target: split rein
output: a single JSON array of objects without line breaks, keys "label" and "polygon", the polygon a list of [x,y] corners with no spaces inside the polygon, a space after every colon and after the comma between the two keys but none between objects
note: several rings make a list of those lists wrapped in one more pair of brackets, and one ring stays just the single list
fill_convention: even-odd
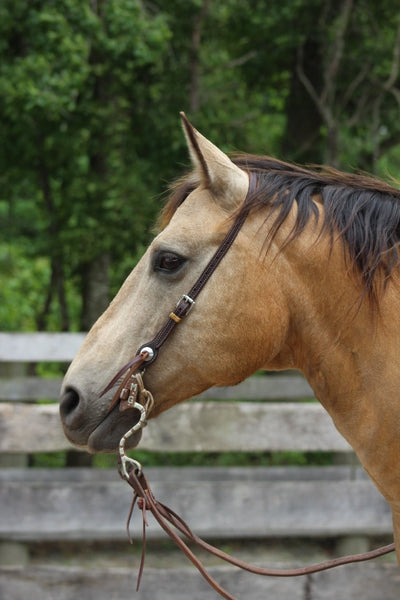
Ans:
[{"label": "split rein", "polygon": [[143,472],[138,469],[132,469],[128,475],[127,481],[134,491],[134,495],[127,523],[128,536],[131,542],[129,531],[129,524],[136,501],[139,508],[142,512],[143,526],[143,548],[137,583],[138,591],[144,566],[145,550],[145,529],[147,525],[146,511],[149,511],[171,539],[194,565],[213,589],[224,598],[228,600],[235,600],[235,597],[228,592],[210,575],[201,562],[177,532],[181,534],[190,542],[209,553],[241,569],[257,575],[281,577],[290,577],[307,575],[351,563],[370,560],[388,553],[394,551],[394,543],[369,552],[341,557],[310,566],[291,569],[276,569],[257,567],[235,558],[206,542],[194,533],[181,517],[176,514],[172,509],[156,500],[147,480]]},{"label": "split rein", "polygon": [[[369,552],[341,557],[306,567],[291,569],[273,569],[257,567],[235,558],[206,542],[196,535],[179,515],[156,499],[143,472],[141,464],[126,454],[126,444],[129,438],[145,426],[147,418],[153,407],[154,401],[152,394],[145,388],[142,376],[145,368],[156,359],[160,348],[181,321],[193,307],[197,297],[235,240],[249,212],[242,211],[234,222],[221,244],[189,292],[181,298],[163,326],[151,341],[141,346],[135,357],[120,370],[101,393],[101,397],[118,384],[118,387],[111,401],[107,414],[118,405],[121,412],[131,409],[139,411],[139,420],[124,434],[119,443],[118,453],[119,475],[132,487],[134,494],[128,518],[127,527],[128,535],[130,542],[129,524],[136,505],[142,513],[143,531],[142,556],[138,573],[137,590],[139,587],[144,567],[147,519],[146,512],[150,512],[161,527],[199,571],[204,578],[217,593],[228,600],[236,600],[208,572],[198,558],[182,538],[211,554],[241,569],[251,573],[265,576],[288,577],[307,575],[351,563],[370,560],[394,551],[394,543]],[[255,191],[255,176],[249,172],[249,189],[248,196]]]}]

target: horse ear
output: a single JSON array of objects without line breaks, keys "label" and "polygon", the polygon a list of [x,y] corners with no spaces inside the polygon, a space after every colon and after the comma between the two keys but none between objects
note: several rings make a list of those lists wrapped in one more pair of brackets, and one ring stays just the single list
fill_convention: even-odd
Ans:
[{"label": "horse ear", "polygon": [[202,184],[213,192],[215,196],[227,210],[233,211],[238,205],[242,203],[248,191],[249,181],[247,173],[235,165],[229,158],[229,157],[197,131],[188,120],[183,112],[181,112],[183,127],[187,143],[192,161],[200,178]]}]

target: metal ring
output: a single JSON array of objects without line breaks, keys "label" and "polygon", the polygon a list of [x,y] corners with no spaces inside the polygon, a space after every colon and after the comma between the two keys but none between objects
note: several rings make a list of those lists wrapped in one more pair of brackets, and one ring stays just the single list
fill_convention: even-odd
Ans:
[{"label": "metal ring", "polygon": [[140,354],[145,352],[149,354],[148,355],[146,359],[145,357],[145,362],[147,362],[153,359],[155,355],[155,353],[154,349],[149,346],[145,346],[140,349]]},{"label": "metal ring", "polygon": [[120,469],[119,468],[120,474],[124,479],[129,480],[129,475],[130,471],[128,471],[128,465],[132,467],[138,476],[140,476],[142,472],[142,467],[141,463],[125,455],[121,456]]}]

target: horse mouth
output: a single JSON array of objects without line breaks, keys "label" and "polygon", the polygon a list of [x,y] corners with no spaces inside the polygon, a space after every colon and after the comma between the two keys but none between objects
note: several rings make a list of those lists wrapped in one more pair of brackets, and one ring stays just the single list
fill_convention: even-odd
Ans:
[{"label": "horse mouth", "polygon": [[[59,410],[61,422],[66,436],[72,444],[91,453],[112,452],[117,450],[121,438],[135,425],[140,421],[141,412],[134,408],[120,412],[118,404],[109,410],[108,398],[103,399],[100,407],[97,403],[92,402],[77,388],[66,384],[62,391]],[[141,431],[139,430],[128,438],[126,448],[135,448],[141,439]]]},{"label": "horse mouth", "polygon": [[[108,453],[115,452],[118,448],[120,440],[126,433],[130,429],[139,421],[140,413],[136,410],[120,413],[117,406],[98,423],[85,419],[78,423],[69,423],[62,419],[64,432],[69,441],[75,446],[92,454],[99,453]],[[141,439],[142,431],[138,430],[126,441],[126,448],[130,449],[136,447]]]},{"label": "horse mouth", "polygon": [[[129,429],[139,421],[139,412],[135,410],[135,420],[132,422],[132,415],[123,415],[117,410],[115,417],[113,411],[95,428],[89,436],[87,442],[87,448],[90,453],[108,453],[116,451],[121,439]],[[138,430],[127,440],[126,447],[129,449],[135,448],[140,442],[142,435],[142,430]]]}]

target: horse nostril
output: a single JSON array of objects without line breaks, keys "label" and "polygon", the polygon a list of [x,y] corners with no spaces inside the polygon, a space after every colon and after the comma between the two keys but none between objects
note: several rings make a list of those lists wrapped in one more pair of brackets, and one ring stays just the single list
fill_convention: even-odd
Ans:
[{"label": "horse nostril", "polygon": [[77,391],[71,388],[67,388],[65,392],[60,401],[60,413],[62,420],[68,424],[72,424],[72,422],[78,417],[80,402],[80,397]]}]

